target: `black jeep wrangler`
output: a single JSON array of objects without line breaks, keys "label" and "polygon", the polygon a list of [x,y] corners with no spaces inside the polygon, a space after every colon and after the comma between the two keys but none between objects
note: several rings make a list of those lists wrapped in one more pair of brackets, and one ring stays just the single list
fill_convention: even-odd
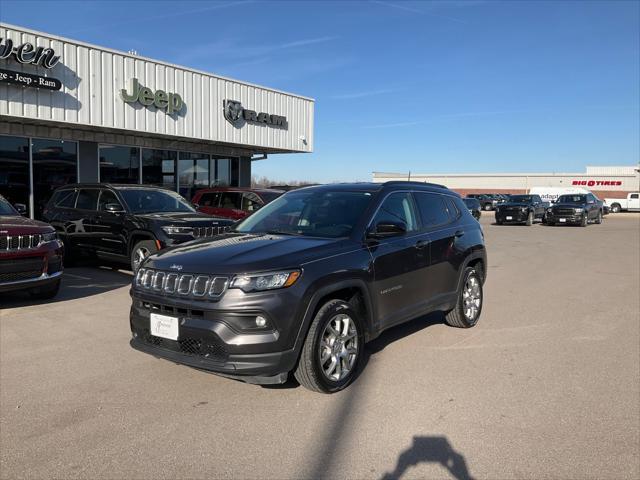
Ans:
[{"label": "black jeep wrangler", "polygon": [[80,254],[88,253],[102,259],[127,263],[134,272],[148,255],[168,246],[183,243],[198,238],[215,236],[229,227],[234,221],[214,217],[200,213],[180,195],[168,189],[137,185],[91,184],[75,184],[61,187],[54,192],[43,212],[43,219],[53,225],[64,243],[66,256],[77,259]]},{"label": "black jeep wrangler", "polygon": [[439,185],[409,182],[390,182],[383,184],[343,184],[308,187],[286,193],[218,237],[172,247],[146,258],[133,281],[130,320],[133,347],[158,357],[254,383],[284,383],[291,371],[300,384],[312,390],[331,393],[347,386],[356,374],[363,355],[364,344],[388,328],[433,311],[443,311],[448,325],[465,328],[474,326],[480,318],[487,265],[483,234],[480,224],[472,217],[459,195]]}]

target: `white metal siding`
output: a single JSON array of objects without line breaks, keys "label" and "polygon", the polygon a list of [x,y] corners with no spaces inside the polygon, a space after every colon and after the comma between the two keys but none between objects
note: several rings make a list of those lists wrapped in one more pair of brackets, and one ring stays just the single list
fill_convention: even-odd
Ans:
[{"label": "white metal siding", "polygon": [[[13,85],[0,84],[0,114],[12,116],[142,132],[149,134],[167,135],[219,142],[292,151],[309,152],[313,150],[313,126],[314,102],[310,99],[211,75],[113,51],[0,24],[0,37],[12,39],[17,44],[28,42],[54,49],[61,58],[59,63],[47,73],[43,67],[21,64],[10,59],[2,60],[0,68],[41,75],[48,75],[60,79],[64,87],[59,91],[40,90]],[[187,106],[183,114],[170,116],[154,107],[125,103],[120,96],[120,89],[130,89],[130,81],[135,76],[141,84],[155,91],[159,89],[180,95]],[[225,99],[240,101],[244,108],[285,116],[288,122],[288,129],[280,129],[262,125],[247,124],[237,129],[223,118],[223,103]],[[306,138],[306,145],[300,137]]]}]

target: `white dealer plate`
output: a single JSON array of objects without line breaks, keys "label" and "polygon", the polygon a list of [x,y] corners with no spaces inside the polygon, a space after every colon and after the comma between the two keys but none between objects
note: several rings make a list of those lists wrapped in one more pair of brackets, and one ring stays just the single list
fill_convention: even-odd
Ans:
[{"label": "white dealer plate", "polygon": [[152,313],[150,315],[150,333],[155,336],[174,340],[178,340],[179,328],[179,318]]},{"label": "white dealer plate", "polygon": [[565,223],[567,221],[566,218],[560,218],[559,221],[561,223]]},{"label": "white dealer plate", "polygon": [[506,220],[511,220],[514,218],[511,216],[506,216]]}]

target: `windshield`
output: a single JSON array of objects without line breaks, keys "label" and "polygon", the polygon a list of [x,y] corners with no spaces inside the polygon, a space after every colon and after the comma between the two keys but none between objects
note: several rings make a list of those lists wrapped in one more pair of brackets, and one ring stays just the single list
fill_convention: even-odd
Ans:
[{"label": "windshield", "polygon": [[159,212],[194,212],[195,210],[183,197],[176,193],[168,191],[145,189],[131,189],[128,188],[119,190],[129,209],[133,213],[139,214]]},{"label": "windshield", "polygon": [[586,196],[584,195],[562,195],[558,198],[557,203],[569,203],[582,204],[586,203]]},{"label": "windshield", "polygon": [[531,203],[533,198],[529,195],[512,195],[508,198],[510,202],[519,203]]},{"label": "windshield", "polygon": [[17,211],[3,198],[0,198],[0,215],[19,215]]},{"label": "windshield", "polygon": [[372,195],[368,192],[312,190],[290,192],[279,197],[259,210],[236,226],[235,231],[243,233],[277,233],[332,238],[349,236],[369,203]]}]

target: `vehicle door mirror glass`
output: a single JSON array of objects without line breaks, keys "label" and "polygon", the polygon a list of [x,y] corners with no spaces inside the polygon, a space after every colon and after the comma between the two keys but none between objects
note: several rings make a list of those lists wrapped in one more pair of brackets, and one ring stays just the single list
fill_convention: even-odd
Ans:
[{"label": "vehicle door mirror glass", "polygon": [[124,211],[121,205],[117,203],[109,203],[105,205],[105,211],[113,213],[120,213]]},{"label": "vehicle door mirror glass", "polygon": [[25,204],[20,203],[16,203],[15,205],[14,203],[14,207],[19,214],[23,216],[26,216],[27,214],[27,208]]},{"label": "vehicle door mirror glass", "polygon": [[197,203],[192,203],[192,206],[196,209],[200,208],[200,205]]},{"label": "vehicle door mirror glass", "polygon": [[375,228],[371,230],[368,236],[374,238],[384,238],[398,236],[402,235],[406,233],[407,229],[405,224],[401,222],[381,222],[376,224]]}]

